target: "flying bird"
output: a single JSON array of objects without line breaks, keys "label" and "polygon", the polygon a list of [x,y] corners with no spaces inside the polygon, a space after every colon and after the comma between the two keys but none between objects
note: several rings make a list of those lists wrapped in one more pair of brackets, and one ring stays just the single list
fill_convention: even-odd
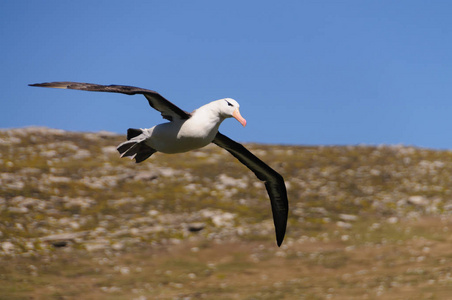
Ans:
[{"label": "flying bird", "polygon": [[209,144],[213,143],[226,150],[252,171],[254,172],[258,179],[264,182],[270,199],[276,235],[277,245],[280,246],[284,239],[288,216],[288,201],[286,189],[283,177],[240,144],[222,134],[218,130],[221,123],[227,118],[233,117],[245,127],[246,121],[240,114],[238,102],[230,98],[225,98],[211,102],[189,113],[181,109],[154,91],[131,86],[117,85],[102,85],[86,83],[68,82],[49,82],[51,83],[29,84],[31,86],[103,92],[121,93],[129,95],[142,94],[148,101],[151,107],[160,112],[164,119],[169,121],[147,129],[138,129],[130,128],[127,132],[127,140],[119,145],[117,149],[121,157],[130,157],[137,163],[144,161],[156,152],[160,152],[169,154],[185,152],[203,147]]}]

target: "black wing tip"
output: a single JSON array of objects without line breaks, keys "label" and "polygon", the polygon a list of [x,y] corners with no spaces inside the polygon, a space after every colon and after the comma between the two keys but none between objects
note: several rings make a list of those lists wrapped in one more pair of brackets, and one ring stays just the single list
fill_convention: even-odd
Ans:
[{"label": "black wing tip", "polygon": [[43,87],[56,88],[60,88],[67,89],[71,82],[43,82],[45,83],[40,83],[28,84],[28,86],[37,87]]},{"label": "black wing tip", "polygon": [[286,228],[283,229],[285,230],[278,232],[276,232],[276,236],[277,246],[280,247],[284,240],[286,231]]},{"label": "black wing tip", "polygon": [[277,213],[274,217],[274,222],[276,238],[277,243],[278,247],[280,247],[285,237],[287,227],[288,219],[288,207],[283,211],[279,211],[280,214]]},{"label": "black wing tip", "polygon": [[28,86],[35,87],[53,87],[55,86],[51,85],[52,84],[47,82],[45,83],[40,83],[28,84]]},{"label": "black wing tip", "polygon": [[28,84],[28,86],[46,86],[53,85],[57,83],[63,83],[61,82],[44,82],[42,83],[38,83]]}]

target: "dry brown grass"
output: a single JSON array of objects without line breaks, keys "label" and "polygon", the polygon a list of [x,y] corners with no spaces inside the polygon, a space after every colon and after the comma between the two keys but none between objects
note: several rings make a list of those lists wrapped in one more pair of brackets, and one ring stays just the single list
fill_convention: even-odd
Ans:
[{"label": "dry brown grass", "polygon": [[0,299],[307,299],[447,299],[452,291],[452,253],[450,249],[451,237],[445,229],[452,224],[435,218],[427,218],[396,225],[404,230],[410,230],[414,233],[402,240],[388,240],[363,243],[355,243],[356,237],[343,242],[343,235],[353,236],[360,233],[352,231],[342,232],[332,239],[290,239],[286,246],[278,250],[271,242],[228,242],[184,241],[177,245],[151,248],[144,244],[123,252],[99,252],[87,253],[83,250],[64,248],[53,251],[51,255],[40,257],[17,257],[1,260]]}]

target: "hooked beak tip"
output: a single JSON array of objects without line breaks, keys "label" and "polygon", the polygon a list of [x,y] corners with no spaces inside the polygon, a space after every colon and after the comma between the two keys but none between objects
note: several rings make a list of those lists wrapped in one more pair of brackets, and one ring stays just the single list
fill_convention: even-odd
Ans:
[{"label": "hooked beak tip", "polygon": [[247,123],[247,122],[241,115],[238,109],[238,108],[234,111],[233,116],[234,118],[241,123],[243,127],[245,127]]}]

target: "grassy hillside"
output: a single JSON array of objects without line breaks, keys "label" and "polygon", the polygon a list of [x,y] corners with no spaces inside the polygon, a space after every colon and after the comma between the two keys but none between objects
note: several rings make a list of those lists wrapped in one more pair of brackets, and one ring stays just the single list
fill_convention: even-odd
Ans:
[{"label": "grassy hillside", "polygon": [[288,230],[281,249],[276,245],[269,201],[262,183],[249,171],[225,151],[213,145],[190,153],[174,155],[156,154],[141,165],[119,157],[115,148],[125,137],[106,132],[79,133],[43,128],[25,128],[0,131],[0,299],[336,299],[445,299],[452,294],[452,152],[397,146],[304,147],[248,144],[248,148],[284,176],[288,190],[290,207]]}]

